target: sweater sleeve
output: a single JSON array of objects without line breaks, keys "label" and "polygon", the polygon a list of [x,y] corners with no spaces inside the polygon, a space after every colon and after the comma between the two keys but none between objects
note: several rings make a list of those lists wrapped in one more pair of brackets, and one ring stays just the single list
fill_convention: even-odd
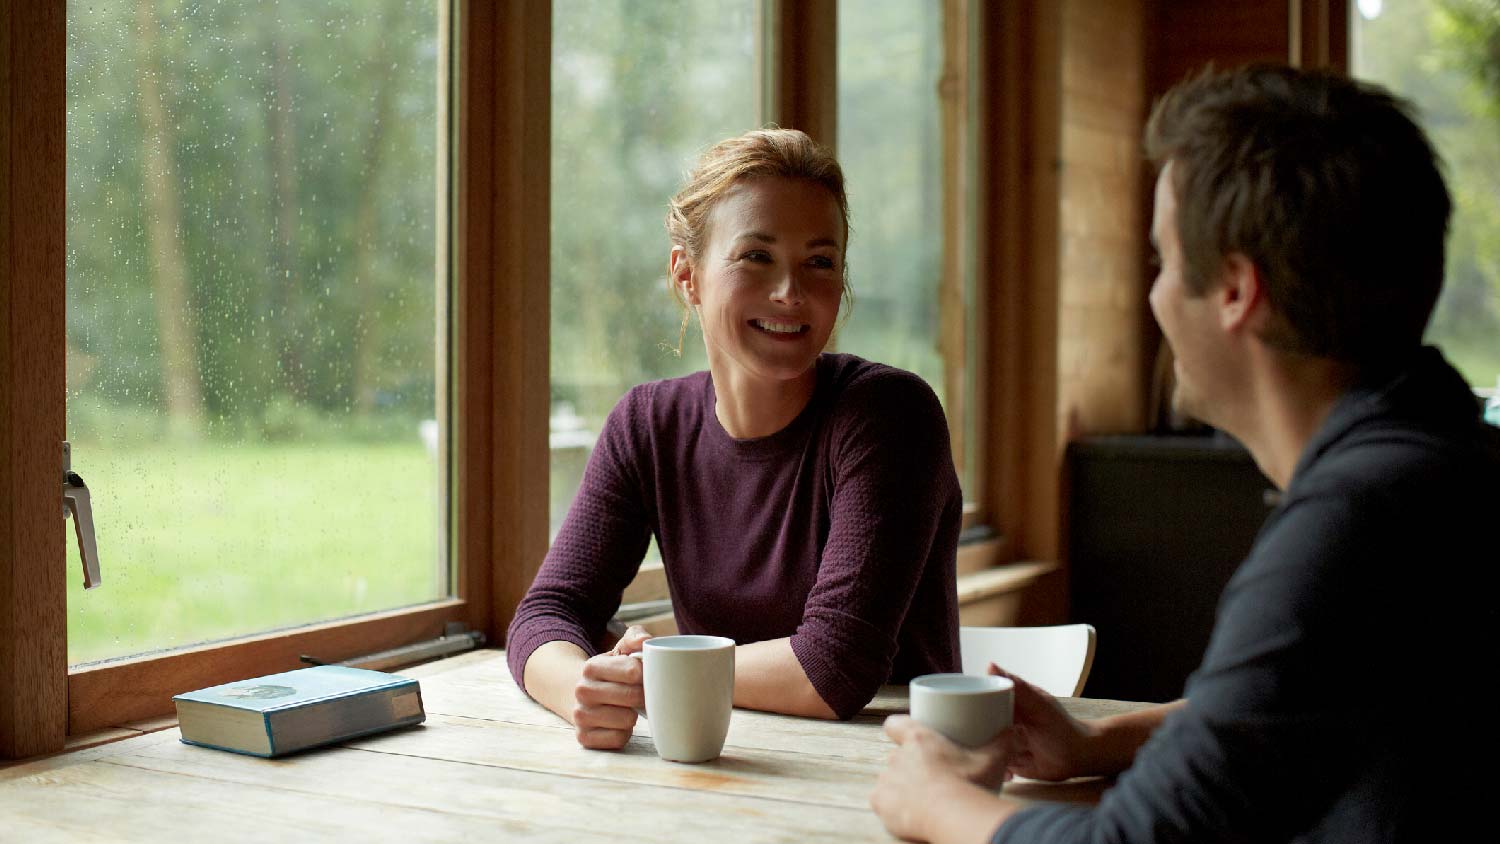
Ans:
[{"label": "sweater sleeve", "polygon": [[524,667],[534,649],[549,641],[572,642],[591,656],[618,606],[622,592],[636,574],[650,538],[649,497],[645,491],[638,467],[642,449],[650,447],[649,412],[649,385],[632,389],[612,410],[588,460],[583,479],[561,527],[509,627],[506,646],[509,667],[518,686],[524,687]]},{"label": "sweater sleeve", "polygon": [[1138,753],[1133,764],[1095,809],[1043,805],[1021,811],[996,831],[993,842],[1152,842],[1289,840],[1317,822],[1368,759],[1361,751],[1387,738],[1373,712],[1361,708],[1349,694],[1373,673],[1366,654],[1381,641],[1378,617],[1384,611],[1367,567],[1378,559],[1378,539],[1356,529],[1345,501],[1302,502],[1290,506],[1274,529],[1267,532],[1227,587],[1204,663],[1189,681],[1187,707],[1171,716]]},{"label": "sweater sleeve", "polygon": [[829,529],[817,575],[790,646],[811,683],[838,718],[853,718],[891,675],[900,631],[913,595],[929,566],[944,566],[951,591],[954,560],[934,560],[932,550],[942,530],[956,535],[961,518],[961,494],[953,464],[945,417],[935,394],[921,379],[909,373],[888,371],[850,385],[841,396],[833,420],[831,451],[833,483]]}]

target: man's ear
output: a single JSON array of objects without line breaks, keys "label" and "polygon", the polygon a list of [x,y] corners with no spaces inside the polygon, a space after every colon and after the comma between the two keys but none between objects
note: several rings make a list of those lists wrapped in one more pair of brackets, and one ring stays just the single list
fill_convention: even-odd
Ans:
[{"label": "man's ear", "polygon": [[684,246],[673,245],[669,258],[669,276],[671,284],[679,293],[684,301],[693,306],[700,304],[693,274],[693,266]]},{"label": "man's ear", "polygon": [[1259,328],[1258,324],[1266,319],[1267,303],[1265,286],[1259,268],[1244,254],[1236,252],[1225,256],[1221,272],[1221,283],[1215,294],[1222,327],[1228,331],[1237,331],[1247,328]]}]

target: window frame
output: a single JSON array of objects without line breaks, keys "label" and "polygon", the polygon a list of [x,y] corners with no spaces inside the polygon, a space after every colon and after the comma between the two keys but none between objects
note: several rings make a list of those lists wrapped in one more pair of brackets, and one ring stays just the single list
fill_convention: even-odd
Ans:
[{"label": "window frame", "polygon": [[[74,576],[58,517],[59,445],[65,437],[65,222],[65,2],[45,1],[0,7],[0,230],[0,381],[0,444],[7,456],[0,467],[0,666],[0,760],[57,752],[74,736],[170,714],[173,693],[296,666],[299,653],[334,661],[439,635],[447,621],[463,622],[497,645],[548,547],[548,500],[535,483],[548,477],[550,108],[552,0],[516,0],[505,4],[452,0],[453,91],[452,299],[438,307],[451,317],[449,430],[450,516],[455,597],[412,607],[70,669],[67,664],[66,578]],[[1025,134],[1003,144],[977,142],[1007,104],[1028,103],[1032,75],[1003,76],[1001,68],[1028,70],[1033,54],[1009,43],[1004,16],[1029,15],[973,0],[944,0],[947,50],[963,49],[973,88],[960,84],[959,138],[944,138],[965,163],[945,169],[945,236],[961,244],[964,230],[1000,232],[969,247],[979,317],[973,393],[964,397],[976,414],[974,501],[964,526],[989,525],[996,534],[966,551],[988,567],[1017,553],[1005,537],[1025,519],[1011,497],[1026,475],[1006,475],[1027,448],[1015,385],[995,378],[1020,370],[1027,334],[988,330],[1020,319],[1028,285],[996,286],[997,268],[1028,259],[1031,232],[991,224],[1021,218],[1037,193],[1002,191],[998,177],[1028,172]],[[836,137],[836,0],[762,0],[763,119],[802,130],[831,147]],[[991,52],[972,27],[1005,43]],[[975,192],[966,205],[950,193],[966,185]]]},{"label": "window frame", "polygon": [[547,290],[532,280],[547,277],[547,167],[549,117],[551,0],[500,4],[454,0],[451,44],[457,107],[450,114],[455,178],[447,211],[453,216],[452,302],[439,305],[451,317],[451,362],[451,546],[456,552],[453,597],[411,607],[68,669],[66,603],[67,551],[59,520],[60,443],[65,437],[64,341],[65,337],[65,3],[6,4],[0,15],[0,40],[8,63],[0,68],[0,244],[4,244],[6,334],[0,337],[0,371],[7,386],[0,403],[0,444],[9,456],[0,478],[9,493],[0,509],[0,667],[0,759],[60,751],[69,737],[171,713],[170,696],[197,687],[295,667],[302,652],[335,661],[440,635],[447,622],[463,622],[497,643],[546,546],[546,497],[527,495],[530,479],[546,476]]}]

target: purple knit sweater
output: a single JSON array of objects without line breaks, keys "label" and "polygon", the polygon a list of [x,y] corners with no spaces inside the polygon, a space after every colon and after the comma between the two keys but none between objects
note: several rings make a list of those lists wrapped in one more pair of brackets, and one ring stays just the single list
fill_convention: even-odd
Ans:
[{"label": "purple knit sweater", "polygon": [[821,697],[841,719],[855,716],[882,684],[959,668],[954,558],[963,507],[942,409],[931,389],[913,374],[848,355],[824,354],[817,361],[818,384],[810,403],[786,428],[768,437],[736,441],[717,422],[713,384],[708,372],[640,385],[624,395],[605,423],[570,511],[510,627],[507,645],[510,669],[520,685],[526,660],[539,645],[554,640],[572,642],[591,655],[654,534],[661,552],[679,631],[729,636],[741,644],[790,636],[793,652]]}]

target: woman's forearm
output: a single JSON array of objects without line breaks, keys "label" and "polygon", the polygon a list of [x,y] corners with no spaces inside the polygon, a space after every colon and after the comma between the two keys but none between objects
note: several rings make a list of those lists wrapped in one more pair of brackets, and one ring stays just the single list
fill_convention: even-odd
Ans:
[{"label": "woman's forearm", "polygon": [[524,668],[524,690],[535,700],[568,722],[573,724],[573,712],[575,705],[575,689],[581,676],[582,668],[588,657],[576,644],[564,641],[549,641],[536,648],[529,657]]},{"label": "woman's forearm", "polygon": [[833,720],[836,716],[811,683],[792,649],[789,637],[738,646],[736,652],[734,705],[738,707]]}]

